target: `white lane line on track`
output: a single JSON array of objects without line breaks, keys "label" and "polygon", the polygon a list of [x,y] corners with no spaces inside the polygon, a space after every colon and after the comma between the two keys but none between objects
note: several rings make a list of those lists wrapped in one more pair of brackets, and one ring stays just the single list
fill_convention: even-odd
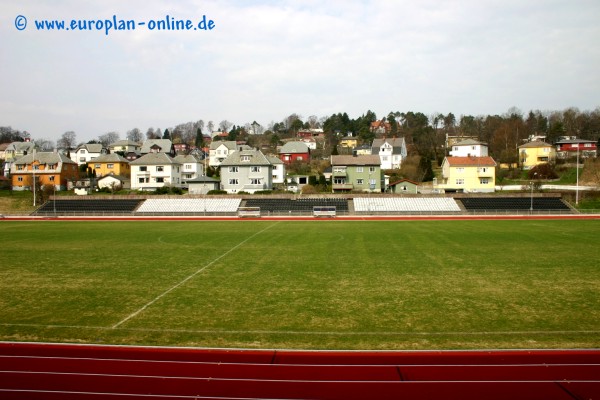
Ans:
[{"label": "white lane line on track", "polygon": [[157,296],[149,302],[114,325],[113,324],[112,329],[118,328],[119,326],[138,315],[150,306],[155,303],[163,297],[184,284],[194,277],[208,268],[222,258],[226,256],[250,240],[278,224],[280,222],[276,222],[259,231],[257,232],[247,238],[213,260],[184,279],[178,283]]}]

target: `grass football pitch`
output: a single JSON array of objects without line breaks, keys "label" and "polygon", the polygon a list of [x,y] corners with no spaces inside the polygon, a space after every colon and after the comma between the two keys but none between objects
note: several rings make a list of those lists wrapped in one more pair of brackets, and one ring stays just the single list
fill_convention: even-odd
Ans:
[{"label": "grass football pitch", "polygon": [[2,255],[0,270],[0,340],[214,347],[332,349],[386,349],[600,348],[600,265],[597,241],[600,233],[599,220],[438,221],[235,221],[97,221],[77,222],[55,221],[1,221]]}]

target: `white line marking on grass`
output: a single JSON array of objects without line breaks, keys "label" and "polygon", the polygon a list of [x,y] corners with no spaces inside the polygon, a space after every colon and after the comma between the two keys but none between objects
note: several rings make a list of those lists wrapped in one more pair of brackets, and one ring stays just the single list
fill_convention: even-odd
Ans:
[{"label": "white line marking on grass", "polygon": [[112,326],[112,329],[118,328],[121,325],[139,314],[166,295],[181,286],[194,277],[208,268],[219,260],[224,257],[244,244],[248,241],[266,231],[279,223],[280,222],[276,222],[268,226],[260,231],[257,232],[247,238],[213,260],[184,279],[175,285],[165,291],[136,311]]},{"label": "white line marking on grass", "polygon": [[589,334],[600,335],[600,330],[554,330],[544,331],[540,330],[534,331],[473,331],[469,332],[451,331],[427,332],[423,331],[412,332],[404,331],[297,331],[254,330],[182,329],[127,328],[121,327],[91,326],[69,325],[57,325],[6,323],[0,323],[0,326],[13,327],[29,327],[59,329],[73,329],[112,330],[148,332],[187,333],[210,334],[252,334],[275,335],[309,335],[316,336],[320,335],[331,336],[438,336],[446,335],[453,336],[473,336],[516,335],[538,335]]}]

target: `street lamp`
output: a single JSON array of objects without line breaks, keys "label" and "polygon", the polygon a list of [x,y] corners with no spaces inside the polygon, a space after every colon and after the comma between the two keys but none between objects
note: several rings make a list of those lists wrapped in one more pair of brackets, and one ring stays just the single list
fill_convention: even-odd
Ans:
[{"label": "street lamp", "polygon": [[530,182],[531,195],[530,198],[531,199],[530,206],[530,210],[532,213],[533,209],[533,183],[535,182],[531,181]]}]

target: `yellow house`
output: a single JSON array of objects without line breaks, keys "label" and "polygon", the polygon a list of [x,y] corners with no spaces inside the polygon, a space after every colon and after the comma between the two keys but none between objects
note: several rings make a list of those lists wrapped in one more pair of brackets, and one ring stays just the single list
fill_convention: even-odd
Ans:
[{"label": "yellow house", "polygon": [[101,177],[107,175],[118,175],[126,177],[130,177],[130,168],[129,161],[116,153],[102,155],[88,162],[88,167],[95,171],[97,177]]},{"label": "yellow house", "polygon": [[342,138],[339,143],[341,147],[352,148],[350,149],[357,147],[358,142],[358,138],[356,137],[348,136]]},{"label": "yellow house", "polygon": [[34,152],[17,159],[11,166],[11,178],[13,190],[30,190],[33,188],[35,179],[35,185],[50,185],[54,186],[56,190],[66,190],[67,186],[67,181],[72,180],[77,178],[79,172],[77,164],[63,154],[51,152]]},{"label": "yellow house", "polygon": [[495,192],[495,171],[496,163],[492,157],[487,156],[485,157],[446,157],[442,165],[442,183],[434,182],[434,189],[446,192]]},{"label": "yellow house", "polygon": [[522,168],[526,170],[530,169],[539,164],[553,162],[556,160],[556,149],[551,145],[541,141],[533,141],[535,142],[530,142],[523,145],[519,146],[519,161]]}]

